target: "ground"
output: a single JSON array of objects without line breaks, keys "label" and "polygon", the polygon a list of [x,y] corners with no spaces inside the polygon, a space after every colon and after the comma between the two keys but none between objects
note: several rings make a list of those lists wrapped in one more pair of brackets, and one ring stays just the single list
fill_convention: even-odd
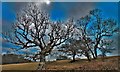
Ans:
[{"label": "ground", "polygon": [[[82,59],[77,61],[73,63],[70,63],[70,60],[61,60],[52,62],[48,62],[46,66],[46,69],[49,70],[118,70],[119,68],[118,69],[118,64],[120,61],[119,60],[120,56],[118,57],[106,57],[103,62],[102,58],[101,60],[100,58],[96,60],[91,60],[93,61],[89,62],[88,61],[84,59],[85,60]],[[5,70],[36,70],[38,63],[39,62],[32,62],[30,63],[13,64],[10,64],[2,65],[2,69]]]}]

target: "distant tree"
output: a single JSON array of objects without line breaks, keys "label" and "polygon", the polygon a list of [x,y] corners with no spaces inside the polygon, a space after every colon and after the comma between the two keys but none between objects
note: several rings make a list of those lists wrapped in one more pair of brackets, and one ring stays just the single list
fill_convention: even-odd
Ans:
[{"label": "distant tree", "polygon": [[[55,47],[62,44],[63,43],[70,37],[73,30],[73,25],[69,22],[66,23],[68,24],[63,24],[60,22],[51,22],[49,18],[49,15],[46,13],[41,11],[37,5],[35,4],[29,4],[26,8],[21,11],[20,14],[17,15],[17,18],[14,24],[13,28],[13,32],[11,33],[3,33],[4,36],[3,36],[6,41],[7,39],[7,41],[12,43],[16,45],[18,45],[22,48],[20,49],[26,49],[36,47],[40,48],[39,49],[39,53],[36,55],[39,55],[40,63],[37,69],[39,70],[44,69],[45,69],[45,56],[49,55],[49,54],[53,49]],[[42,61],[42,65],[41,63]]]},{"label": "distant tree", "polygon": [[59,55],[57,58],[57,60],[64,60],[68,59],[68,57],[63,55]]},{"label": "distant tree", "polygon": [[85,55],[83,56],[87,57],[88,60],[91,61],[90,56],[88,50],[84,44],[82,40],[77,40],[79,39],[75,40],[77,39],[70,39],[66,42],[68,43],[63,44],[60,48],[59,51],[63,51],[62,52],[67,54],[69,57],[69,55],[72,56],[72,61],[70,62],[75,62],[76,61],[75,58],[76,56],[80,56]]},{"label": "distant tree", "polygon": [[66,53],[66,54],[71,56],[72,54],[72,60],[73,58],[72,62],[75,62],[75,56],[82,51],[79,51],[80,46],[79,48],[78,46],[80,45],[78,45],[80,42],[76,40],[72,39],[69,39],[69,42],[66,43],[61,46],[59,50],[60,51],[64,53]]}]

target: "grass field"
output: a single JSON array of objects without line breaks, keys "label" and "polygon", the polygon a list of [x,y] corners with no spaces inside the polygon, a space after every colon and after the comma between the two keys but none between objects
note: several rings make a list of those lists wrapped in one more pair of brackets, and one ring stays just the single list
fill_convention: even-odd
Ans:
[{"label": "grass field", "polygon": [[[48,62],[46,65],[46,69],[49,70],[118,70],[118,62],[120,62],[119,59],[120,57],[109,57],[105,58],[105,59],[104,63],[101,59],[93,60],[90,62],[89,62],[86,60],[79,60],[73,63],[70,63],[70,60],[61,60],[52,62]],[[2,69],[5,70],[36,70],[36,69],[38,65],[38,63],[36,62],[32,62],[30,63],[13,64],[10,64],[2,65]]]}]

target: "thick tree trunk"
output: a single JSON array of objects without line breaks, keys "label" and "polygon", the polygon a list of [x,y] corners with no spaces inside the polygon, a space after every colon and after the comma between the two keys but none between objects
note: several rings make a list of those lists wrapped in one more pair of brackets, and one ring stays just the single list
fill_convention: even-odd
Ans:
[{"label": "thick tree trunk", "polygon": [[37,70],[45,70],[45,55],[41,55],[40,58],[40,62],[38,66]]},{"label": "thick tree trunk", "polygon": [[72,62],[70,63],[75,62],[76,51],[75,53],[75,51],[73,52],[72,61],[69,62]]},{"label": "thick tree trunk", "polygon": [[97,47],[95,47],[94,50],[95,56],[95,60],[97,57]]},{"label": "thick tree trunk", "polygon": [[96,59],[97,59],[97,51],[98,45],[100,40],[99,39],[94,47],[94,51]]},{"label": "thick tree trunk", "polygon": [[98,55],[97,57],[97,49],[99,44],[102,37],[101,35],[97,40],[95,46],[94,47],[94,51],[96,59],[97,59]]}]

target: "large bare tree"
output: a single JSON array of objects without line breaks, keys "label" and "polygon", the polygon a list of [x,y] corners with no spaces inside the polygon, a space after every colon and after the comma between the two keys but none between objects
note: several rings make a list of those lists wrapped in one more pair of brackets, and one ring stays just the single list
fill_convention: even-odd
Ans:
[{"label": "large bare tree", "polygon": [[39,70],[43,69],[45,65],[45,56],[49,55],[49,54],[53,49],[55,47],[63,43],[70,37],[72,32],[73,32],[74,28],[73,30],[74,27],[71,22],[68,21],[67,23],[57,22],[59,21],[55,22],[50,21],[49,16],[46,12],[41,11],[37,5],[35,4],[29,4],[26,8],[21,11],[17,16],[17,18],[14,24],[13,28],[13,32],[11,33],[4,33],[4,39],[5,39],[10,42],[16,45],[18,45],[22,48],[19,49],[26,49],[35,47],[39,48],[39,53],[36,55],[39,55],[40,63],[38,67]]},{"label": "large bare tree", "polygon": [[[114,19],[109,18],[107,19],[103,18],[102,13],[100,9],[93,9],[95,10],[91,10],[89,14],[84,17],[81,17],[78,21],[78,25],[80,25],[79,27],[81,34],[81,38],[84,42],[86,46],[88,49],[88,51],[90,51],[94,59],[98,58],[97,57],[97,49],[100,47],[98,47],[100,44],[102,39],[105,38],[113,36],[118,30],[117,23]],[[90,40],[92,41],[89,41]]]},{"label": "large bare tree", "polygon": [[118,25],[116,21],[116,20],[110,18],[106,19],[102,16],[102,11],[99,9],[93,9],[95,10],[91,10],[90,13],[92,21],[91,22],[92,25],[91,26],[89,25],[88,31],[89,35],[91,35],[94,39],[94,48],[93,46],[94,50],[94,52],[96,59],[97,57],[97,49],[100,47],[98,47],[100,44],[103,38],[108,38],[109,36],[109,38],[115,35],[116,32],[117,34],[118,30]]}]

